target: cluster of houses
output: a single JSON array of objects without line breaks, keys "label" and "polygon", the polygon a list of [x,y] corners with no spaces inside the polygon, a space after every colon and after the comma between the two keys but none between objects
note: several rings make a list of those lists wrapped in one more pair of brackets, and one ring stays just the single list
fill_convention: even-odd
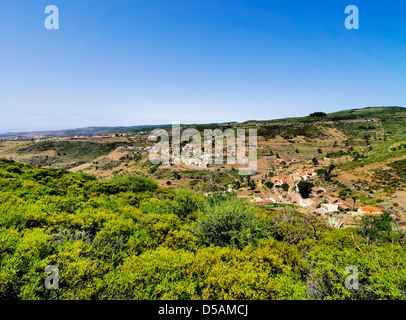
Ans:
[{"label": "cluster of houses", "polygon": [[126,148],[130,150],[144,151],[148,151],[152,148],[150,147],[138,147],[130,146]]},{"label": "cluster of houses", "polygon": [[272,182],[273,182],[275,186],[282,186],[284,184],[288,184],[288,177],[286,176],[281,177],[279,176],[275,176],[272,178]]},{"label": "cluster of houses", "polygon": [[[273,176],[272,181],[276,187],[281,186],[285,184],[289,184],[289,180],[293,181],[294,187],[290,193],[281,190],[275,189],[279,195],[277,197],[279,200],[281,196],[286,199],[285,203],[296,204],[305,207],[312,207],[322,213],[344,212],[355,212],[361,215],[375,216],[383,213],[381,209],[369,205],[357,208],[354,204],[344,200],[330,196],[324,188],[318,186],[314,186],[308,199],[302,198],[298,191],[297,184],[303,180],[312,180],[317,176],[316,169],[298,169],[289,176],[285,175],[281,176]],[[262,203],[279,203],[270,199],[266,199],[255,202]]]},{"label": "cluster of houses", "polygon": [[44,136],[35,136],[37,137],[33,137],[33,138],[35,142],[35,143],[39,143],[43,137]]},{"label": "cluster of houses", "polygon": [[[302,180],[311,180],[318,175],[314,169],[304,170],[298,169],[292,173],[291,177],[294,183],[296,184]],[[272,182],[273,182],[275,186],[280,186],[286,183],[288,183],[288,177],[289,176],[286,175],[282,176],[275,176],[272,178]]]},{"label": "cluster of houses", "polygon": [[273,195],[267,198],[261,199],[263,198],[256,198],[250,201],[253,202],[254,202],[258,204],[265,204],[263,205],[270,204],[278,204],[282,203],[282,199],[280,196],[276,195]]},{"label": "cluster of houses", "polygon": [[[329,213],[332,212],[343,211],[347,212],[352,211],[356,208],[350,203],[344,200],[337,198],[331,197],[330,195],[322,193],[322,199],[324,199],[324,202],[320,204],[320,208],[324,211]],[[316,186],[313,190],[317,188]]]},{"label": "cluster of houses", "polygon": [[293,171],[292,177],[293,181],[298,182],[302,180],[311,180],[318,175],[314,169],[303,170],[299,169],[294,172]]},{"label": "cluster of houses", "polygon": [[[226,153],[227,152],[220,153],[210,154],[212,153],[207,153],[199,155],[193,155],[195,148],[201,148],[200,144],[197,146],[191,143],[181,147],[182,154],[180,159],[173,159],[173,161],[169,161],[163,164],[172,166],[178,164],[183,163],[188,166],[201,169],[207,169],[210,164],[223,164],[225,158],[230,159],[228,157],[235,158],[234,152]],[[248,163],[248,159],[245,155],[237,159],[239,164],[244,164]],[[209,140],[209,144],[212,143],[212,140]],[[223,161],[218,161],[222,157]]]},{"label": "cluster of houses", "polygon": [[204,157],[204,155],[203,154],[200,158],[190,158],[184,159],[184,164],[188,166],[194,166],[203,169],[207,168],[210,163],[211,163],[210,159],[201,158]]},{"label": "cluster of houses", "polygon": [[340,199],[326,194],[326,190],[322,188],[318,187],[313,187],[311,197],[316,198],[322,199],[324,201],[320,205],[320,209],[327,213],[338,212],[338,211],[347,212],[355,212],[361,215],[376,216],[382,214],[383,212],[382,210],[373,206],[369,205],[357,207],[353,204],[345,200]]}]

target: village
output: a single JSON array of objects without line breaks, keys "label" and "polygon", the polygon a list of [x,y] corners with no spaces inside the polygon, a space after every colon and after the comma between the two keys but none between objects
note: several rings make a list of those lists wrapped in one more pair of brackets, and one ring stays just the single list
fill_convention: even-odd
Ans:
[{"label": "village", "polygon": [[[367,204],[363,205],[356,198],[339,196],[337,190],[332,191],[318,173],[328,170],[331,160],[327,158],[320,159],[320,163],[313,163],[310,158],[305,159],[290,155],[286,159],[282,159],[278,153],[268,152],[260,149],[257,156],[258,168],[256,173],[248,178],[254,182],[254,187],[248,183],[233,183],[225,186],[228,192],[235,192],[239,198],[243,198],[250,202],[260,206],[275,207],[294,206],[307,213],[323,217],[338,215],[348,221],[357,216],[377,216],[385,211],[381,208]],[[222,153],[216,152],[209,154],[203,152],[197,156],[193,154],[195,147],[192,143],[182,143],[181,148],[182,157],[178,159],[171,159],[160,164],[160,169],[172,172],[179,172],[190,170],[208,171],[220,175],[229,175],[234,170],[246,166],[249,158],[245,156],[236,159],[235,153],[225,148]],[[91,141],[102,143],[114,141],[128,143],[119,146],[115,152],[118,160],[124,154],[133,159],[139,156],[143,159],[144,163],[148,163],[148,156],[153,146],[154,140],[149,131],[130,133],[116,133],[105,135],[50,137],[34,137],[32,141],[36,144],[42,141],[51,140],[74,142]],[[304,196],[300,189],[301,182],[308,182],[309,190]],[[236,160],[231,164],[226,161],[222,164],[218,164],[217,159],[226,159],[230,156]],[[183,185],[188,182],[183,178],[179,181],[172,181],[173,187]],[[233,176],[236,182],[242,177]],[[168,183],[162,180],[162,185]],[[213,145],[214,140],[208,142]],[[394,219],[400,219],[397,215]]]},{"label": "village", "polygon": [[367,215],[374,216],[384,213],[381,209],[368,205],[358,207],[354,201],[347,200],[343,200],[330,194],[325,188],[317,186],[313,186],[307,198],[302,197],[299,191],[299,186],[300,181],[305,181],[314,182],[317,175],[316,171],[322,169],[319,167],[307,169],[298,169],[289,175],[283,175],[273,176],[271,180],[274,187],[270,190],[265,191],[263,187],[257,187],[254,191],[254,196],[250,201],[259,205],[278,204],[293,205],[308,209],[306,210],[319,216],[327,214],[338,213],[345,213],[350,216],[361,215]]}]

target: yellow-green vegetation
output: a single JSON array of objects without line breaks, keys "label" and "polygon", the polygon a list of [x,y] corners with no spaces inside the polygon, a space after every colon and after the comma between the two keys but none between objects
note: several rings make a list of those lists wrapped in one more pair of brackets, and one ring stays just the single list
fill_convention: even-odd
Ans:
[{"label": "yellow-green vegetation", "polygon": [[[50,151],[54,152],[54,156],[37,156],[25,160],[28,164],[42,166],[49,166],[64,163],[74,162],[73,167],[89,162],[116,149],[117,147],[129,145],[129,142],[116,142],[100,143],[88,141],[73,142],[65,141],[44,141],[37,143],[33,143],[23,147],[15,148],[15,152],[19,155],[28,155],[35,154],[46,151]],[[67,165],[65,169],[70,169]]]},{"label": "yellow-green vegetation", "polygon": [[[187,189],[160,189],[154,181],[146,177],[133,176],[100,181],[89,175],[38,168],[2,159],[0,166],[0,299],[51,299],[56,293],[44,287],[45,269],[49,264],[59,268],[58,299],[406,299],[406,281],[405,235],[394,227],[390,217],[364,219],[357,229],[334,229],[315,217],[303,214],[292,209],[274,210],[259,208],[238,199],[231,194],[219,193],[207,198]],[[351,264],[359,269],[359,288],[347,290],[344,285],[346,277],[345,270]]]}]

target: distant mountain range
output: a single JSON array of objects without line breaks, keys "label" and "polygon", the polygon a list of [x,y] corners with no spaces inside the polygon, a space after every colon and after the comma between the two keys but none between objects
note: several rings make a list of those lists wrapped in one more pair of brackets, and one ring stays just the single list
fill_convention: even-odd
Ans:
[{"label": "distant mountain range", "polygon": [[121,127],[89,127],[73,129],[63,130],[36,131],[26,132],[18,132],[0,133],[0,139],[7,139],[22,138],[20,139],[28,138],[28,139],[41,136],[41,137],[64,136],[70,136],[74,135],[81,136],[81,135],[86,136],[99,135],[106,134],[114,132],[124,132],[135,131],[150,130],[159,127],[165,127],[169,125],[139,125],[141,126]]},{"label": "distant mountain range", "polygon": [[[398,125],[403,125],[406,118],[406,108],[395,106],[393,107],[371,107],[347,110],[326,114],[322,112],[317,112],[306,117],[298,117],[270,120],[252,120],[244,122],[244,124],[255,123],[261,123],[264,125],[270,125],[276,123],[294,123],[292,122],[308,123],[332,121],[365,119],[372,118],[377,118],[383,121],[391,122],[396,121]],[[83,136],[102,135],[112,133],[119,133],[143,131],[150,131],[157,128],[169,129],[172,124],[164,124],[162,125],[149,125],[127,126],[103,127],[89,127],[73,129],[63,130],[35,131],[27,132],[18,132],[0,133],[0,139],[12,139],[16,138],[25,139],[30,139],[36,137],[71,136]],[[227,122],[223,123],[193,124],[181,124],[181,126],[194,126],[201,127],[205,126],[230,125],[238,123],[236,122]]]},{"label": "distant mountain range", "polygon": [[[148,131],[158,128],[166,129],[171,127],[171,124],[164,124],[162,125],[149,125],[127,126],[103,127],[89,127],[72,129],[62,130],[35,131],[25,132],[18,132],[0,133],[0,139],[13,139],[17,138],[22,139],[31,139],[35,137],[46,137],[69,136],[85,136],[102,135],[112,133],[123,133],[127,132]],[[221,125],[221,123],[212,123],[209,125]],[[187,124],[187,126],[194,126],[199,124]],[[237,122],[228,122],[230,124]],[[185,126],[182,123],[181,126]]]}]

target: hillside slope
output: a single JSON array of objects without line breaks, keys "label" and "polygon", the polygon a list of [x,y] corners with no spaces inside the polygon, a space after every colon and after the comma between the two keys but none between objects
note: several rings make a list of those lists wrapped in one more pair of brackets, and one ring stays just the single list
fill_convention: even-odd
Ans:
[{"label": "hillside slope", "polygon": [[[314,217],[289,209],[281,211],[259,208],[221,192],[207,199],[187,189],[158,189],[156,183],[146,177],[130,177],[108,181],[98,181],[92,176],[38,168],[0,158],[0,299],[51,299],[57,295],[59,299],[181,299],[239,300],[252,299],[406,299],[406,284],[405,235],[392,228],[388,216],[362,220],[359,228],[335,229]],[[59,274],[59,291],[47,290],[44,286],[45,268],[50,265],[57,266]],[[358,290],[346,289],[343,284],[347,276],[345,272],[348,265],[356,265],[360,274]]]}]

